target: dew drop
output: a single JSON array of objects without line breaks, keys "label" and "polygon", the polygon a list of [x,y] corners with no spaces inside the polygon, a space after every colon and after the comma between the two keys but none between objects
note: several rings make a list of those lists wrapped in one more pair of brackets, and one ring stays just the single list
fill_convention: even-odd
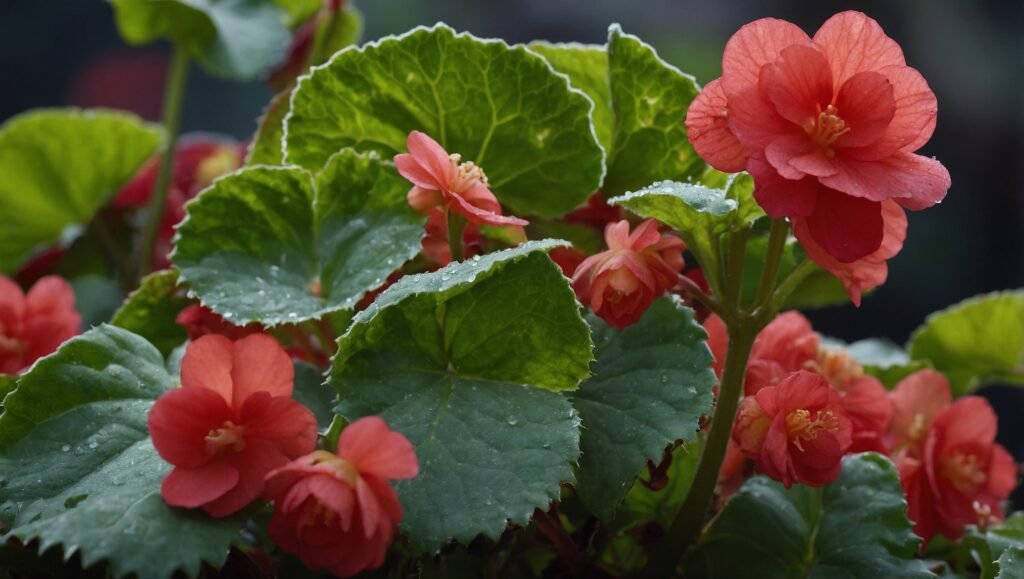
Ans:
[{"label": "dew drop", "polygon": [[510,415],[507,419],[507,422],[510,426],[514,426],[519,423],[517,417]]},{"label": "dew drop", "polygon": [[61,447],[62,452],[66,452],[70,451],[71,447],[70,445],[66,444]]}]

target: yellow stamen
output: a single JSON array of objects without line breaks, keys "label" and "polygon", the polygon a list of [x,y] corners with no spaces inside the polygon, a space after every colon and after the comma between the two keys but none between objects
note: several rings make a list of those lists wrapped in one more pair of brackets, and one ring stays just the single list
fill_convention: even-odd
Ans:
[{"label": "yellow stamen", "polygon": [[236,426],[232,421],[226,421],[221,428],[216,429],[209,431],[205,438],[208,452],[215,454],[222,452],[227,449],[238,452],[245,449],[245,441],[241,426]]},{"label": "yellow stamen", "polygon": [[831,410],[817,411],[813,418],[807,409],[798,409],[786,416],[786,428],[790,438],[800,451],[804,451],[803,442],[814,440],[823,432],[829,433],[838,431],[839,425],[838,419]]}]

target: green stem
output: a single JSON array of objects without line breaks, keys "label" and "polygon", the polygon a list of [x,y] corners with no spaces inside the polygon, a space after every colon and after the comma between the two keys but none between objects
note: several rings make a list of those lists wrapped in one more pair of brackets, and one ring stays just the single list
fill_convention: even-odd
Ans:
[{"label": "green stem", "polygon": [[644,576],[654,579],[668,577],[673,573],[687,547],[695,541],[703,527],[708,507],[713,497],[718,477],[731,434],[733,423],[743,389],[746,366],[758,329],[753,326],[735,324],[729,327],[729,341],[723,376],[719,388],[718,400],[713,416],[710,430],[690,489],[683,504],[644,571]]},{"label": "green stem", "polygon": [[735,232],[730,236],[726,260],[725,297],[724,301],[727,316],[730,312],[739,313],[741,308],[742,282],[744,270],[746,246],[749,235],[749,229],[745,228]]},{"label": "green stem", "polygon": [[88,230],[99,242],[114,264],[118,280],[123,291],[128,292],[135,288],[135,281],[132,274],[132,265],[128,255],[122,249],[110,230],[104,214],[102,212],[97,214],[88,226]]},{"label": "green stem", "polygon": [[805,259],[790,273],[776,289],[771,298],[771,310],[778,311],[792,292],[802,283],[807,276],[814,272],[817,266],[811,259]]},{"label": "green stem", "polygon": [[765,261],[762,269],[758,292],[758,297],[753,306],[754,311],[765,304],[772,295],[784,251],[785,244],[789,233],[789,223],[784,219],[773,219],[772,221]]},{"label": "green stem", "polygon": [[147,208],[147,219],[139,246],[137,274],[141,277],[148,273],[152,265],[153,254],[164,213],[168,191],[172,177],[176,146],[179,133],[189,62],[189,58],[183,45],[177,43],[173,49],[163,101],[162,121],[167,137],[165,150],[161,160],[156,181]]},{"label": "green stem", "polygon": [[464,256],[463,247],[463,233],[467,224],[466,218],[448,208],[447,215],[448,243],[450,250],[451,262],[457,262],[462,261]]}]

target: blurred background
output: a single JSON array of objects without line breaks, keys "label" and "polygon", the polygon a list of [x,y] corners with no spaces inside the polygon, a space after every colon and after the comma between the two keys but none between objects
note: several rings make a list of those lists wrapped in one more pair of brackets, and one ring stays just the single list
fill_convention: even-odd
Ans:
[{"label": "blurred background", "polygon": [[[457,29],[518,43],[535,39],[604,43],[608,24],[616,22],[654,46],[663,58],[706,83],[719,75],[722,50],[729,36],[742,24],[768,15],[793,21],[811,33],[834,12],[857,8],[880,21],[886,32],[902,45],[909,64],[922,72],[939,98],[939,118],[935,136],[921,153],[938,157],[952,173],[953,185],[946,200],[938,207],[910,215],[908,239],[901,253],[891,261],[889,282],[866,299],[859,311],[847,305],[808,312],[819,332],[849,341],[880,335],[902,344],[929,313],[976,294],[1024,286],[1024,34],[1024,0],[884,0],[862,1],[804,0],[530,0],[354,0],[365,17],[364,41],[402,32],[417,25],[445,21]],[[0,122],[31,108],[47,106],[108,106],[132,110],[148,119],[158,120],[167,60],[166,48],[133,48],[123,45],[115,29],[111,6],[103,0],[0,0],[0,75],[5,88],[0,94]],[[262,83],[234,83],[212,79],[194,67],[190,75],[184,122],[185,131],[214,131],[247,140],[255,128],[256,118],[273,93]],[[1024,416],[1024,401],[1019,392],[990,387],[985,393],[995,400],[1002,416]],[[1003,419],[1001,437],[1019,459],[1024,457],[1024,421]]]}]

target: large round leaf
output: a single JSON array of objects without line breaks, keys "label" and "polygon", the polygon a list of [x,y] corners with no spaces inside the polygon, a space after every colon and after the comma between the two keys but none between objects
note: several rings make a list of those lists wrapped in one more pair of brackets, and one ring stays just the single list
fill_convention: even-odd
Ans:
[{"label": "large round leaf", "polygon": [[587,376],[591,353],[590,336],[568,283],[543,251],[558,244],[531,242],[519,247],[449,266],[434,273],[405,277],[378,297],[369,309],[357,315],[350,330],[340,339],[329,380],[341,393],[340,414],[350,419],[379,414],[412,441],[420,462],[419,477],[396,484],[406,514],[401,526],[415,547],[435,551],[451,538],[466,542],[481,534],[496,538],[509,522],[525,525],[534,509],[558,498],[560,482],[573,480],[572,465],[579,453],[579,418],[567,399],[552,390],[573,389]]},{"label": "large round leaf", "polygon": [[65,232],[74,233],[71,226],[84,226],[156,150],[161,142],[161,131],[130,114],[104,110],[88,111],[68,109],[34,111],[15,117],[0,127],[0,212],[3,222],[0,232],[0,272],[10,272],[18,267],[32,250],[58,241]]},{"label": "large round leaf", "polygon": [[254,321],[269,325],[301,322],[344,309],[351,309],[366,292],[380,286],[388,275],[418,253],[423,230],[422,220],[404,200],[409,186],[390,163],[346,149],[333,157],[326,168],[317,177],[298,167],[251,167],[221,179],[189,205],[187,219],[179,226],[172,258],[185,284],[208,306],[239,326]]},{"label": "large round leaf", "polygon": [[511,47],[498,40],[482,40],[439,24],[431,29],[419,28],[399,37],[389,37],[361,48],[348,48],[299,81],[286,122],[286,160],[316,171],[342,146],[375,151],[387,157],[405,151],[407,134],[415,129],[428,133],[451,152],[484,167],[497,198],[517,213],[557,216],[578,206],[599,187],[604,170],[602,150],[595,137],[589,113],[593,105],[584,94],[576,90],[542,58],[523,47]]}]

